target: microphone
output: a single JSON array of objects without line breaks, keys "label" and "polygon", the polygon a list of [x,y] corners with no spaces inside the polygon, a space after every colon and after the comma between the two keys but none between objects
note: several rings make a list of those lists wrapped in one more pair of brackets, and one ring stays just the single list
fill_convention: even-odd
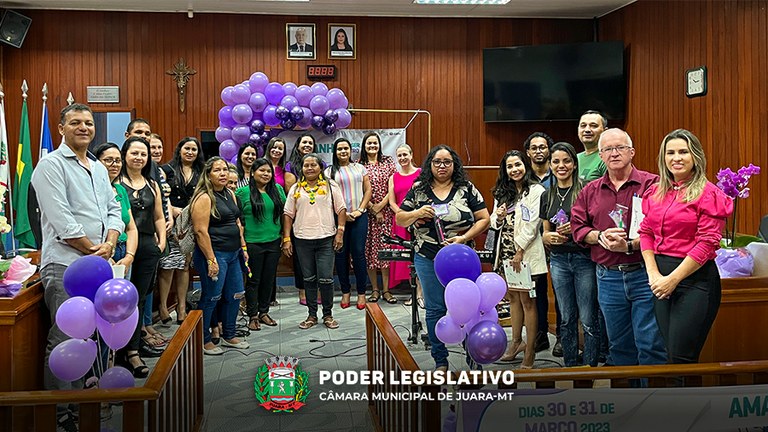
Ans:
[{"label": "microphone", "polygon": [[383,238],[384,242],[388,244],[395,244],[407,249],[413,249],[413,245],[411,241],[406,240],[396,235],[393,237],[384,234]]}]

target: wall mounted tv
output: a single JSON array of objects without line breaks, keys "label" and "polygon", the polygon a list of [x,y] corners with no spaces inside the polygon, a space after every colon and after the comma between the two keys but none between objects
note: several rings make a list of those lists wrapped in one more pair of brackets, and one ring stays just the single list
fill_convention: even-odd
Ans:
[{"label": "wall mounted tv", "polygon": [[497,122],[578,120],[583,112],[591,109],[601,111],[610,119],[623,119],[625,115],[627,90],[624,63],[624,45],[622,41],[488,48],[483,51],[483,88],[484,122]]}]

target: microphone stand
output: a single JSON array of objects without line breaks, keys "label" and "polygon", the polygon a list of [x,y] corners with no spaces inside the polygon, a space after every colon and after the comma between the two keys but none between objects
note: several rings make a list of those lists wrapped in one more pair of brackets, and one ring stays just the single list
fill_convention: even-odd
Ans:
[{"label": "microphone stand", "polygon": [[430,350],[431,346],[427,333],[422,334],[424,328],[420,319],[418,309],[419,309],[417,295],[417,274],[414,263],[415,251],[412,243],[398,236],[392,237],[384,236],[385,243],[397,245],[402,247],[410,251],[410,260],[408,265],[409,269],[409,283],[412,297],[411,306],[411,334],[406,340],[412,345],[418,345],[420,336],[426,350]]}]

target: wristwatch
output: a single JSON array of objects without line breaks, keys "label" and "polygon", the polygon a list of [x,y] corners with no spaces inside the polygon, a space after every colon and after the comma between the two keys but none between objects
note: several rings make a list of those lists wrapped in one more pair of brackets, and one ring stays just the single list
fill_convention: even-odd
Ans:
[{"label": "wristwatch", "polygon": [[358,211],[362,214],[367,212],[367,209],[365,208],[358,208],[357,211]]},{"label": "wristwatch", "polygon": [[630,240],[631,241],[627,241],[627,250],[625,253],[628,255],[630,255],[634,253],[632,241]]}]

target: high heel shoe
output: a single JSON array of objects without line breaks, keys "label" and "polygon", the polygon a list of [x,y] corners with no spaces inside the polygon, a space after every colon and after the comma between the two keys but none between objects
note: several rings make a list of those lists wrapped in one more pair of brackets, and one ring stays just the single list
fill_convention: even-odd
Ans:
[{"label": "high heel shoe", "polygon": [[[340,303],[340,307],[343,309],[349,308],[351,306],[350,297],[351,297],[350,294],[343,294]],[[347,301],[345,303],[345,296]]]},{"label": "high heel shoe", "polygon": [[[134,354],[127,355],[124,360],[120,362],[135,378],[146,378],[149,374],[149,369],[145,362],[140,358],[139,353],[132,353]],[[130,359],[137,357],[141,362],[141,364],[137,366],[133,366],[130,362]]]},{"label": "high heel shoe", "polygon": [[520,341],[518,342],[513,342],[513,347],[515,347],[514,343],[515,345],[516,343],[516,347],[511,355],[506,354],[500,358],[500,361],[512,361],[516,358],[518,354],[525,351],[526,347],[526,342]]}]

